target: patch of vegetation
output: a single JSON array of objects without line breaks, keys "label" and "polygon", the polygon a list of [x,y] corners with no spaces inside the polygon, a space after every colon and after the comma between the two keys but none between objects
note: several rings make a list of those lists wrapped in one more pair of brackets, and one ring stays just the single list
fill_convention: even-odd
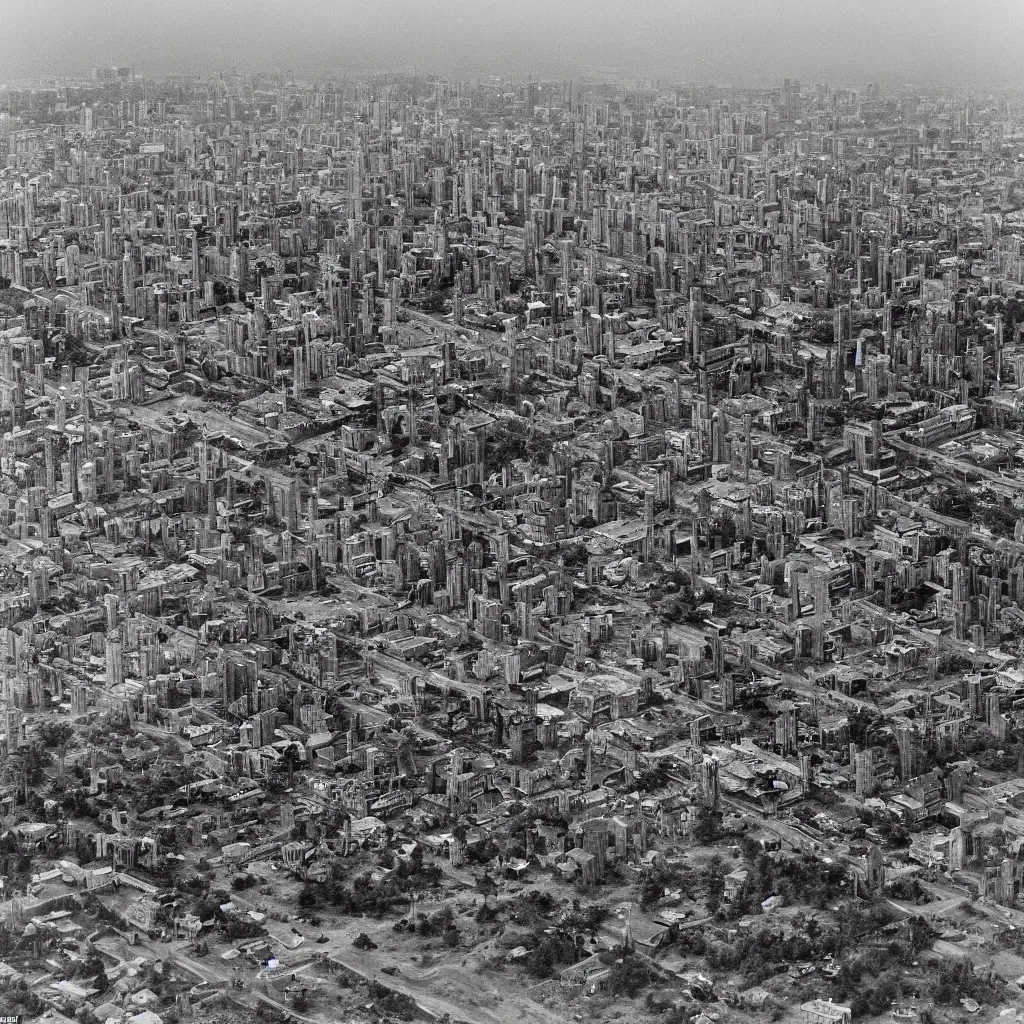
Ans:
[{"label": "patch of vegetation", "polygon": [[399,862],[396,869],[378,881],[374,881],[369,873],[358,876],[350,888],[332,877],[323,883],[307,882],[299,893],[298,902],[301,908],[308,909],[329,904],[347,915],[365,914],[378,918],[388,913],[394,906],[407,904],[410,894],[438,885],[444,874],[437,865],[424,866],[421,861],[414,859],[411,863]]},{"label": "patch of vegetation", "polygon": [[655,976],[653,971],[647,960],[631,952],[618,949],[612,952],[618,954],[610,966],[609,988],[613,995],[634,998],[650,985]]},{"label": "patch of vegetation", "polygon": [[369,996],[373,1001],[376,1012],[382,1016],[393,1016],[403,1020],[412,1020],[418,1016],[418,1010],[414,999],[410,996],[390,989],[376,982],[371,982],[369,986]]}]

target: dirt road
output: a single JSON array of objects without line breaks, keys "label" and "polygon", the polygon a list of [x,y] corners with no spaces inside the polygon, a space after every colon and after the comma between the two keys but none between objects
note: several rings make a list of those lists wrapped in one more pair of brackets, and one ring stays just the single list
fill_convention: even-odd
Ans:
[{"label": "dirt road", "polygon": [[[369,981],[373,980],[414,999],[422,1009],[439,1018],[447,1013],[455,1021],[471,1021],[475,1024],[522,1024],[522,1020],[530,1020],[536,1024],[564,1024],[564,1018],[525,996],[520,989],[500,988],[470,966],[463,966],[456,951],[451,960],[424,968],[410,961],[401,953],[383,948],[391,936],[390,925],[377,929],[368,928],[369,921],[358,921],[343,934],[335,932],[328,943],[318,946],[320,952],[350,971]],[[357,950],[351,944],[352,938],[364,929],[382,948],[374,950]],[[397,967],[399,972],[393,975],[382,973],[384,968]]]}]

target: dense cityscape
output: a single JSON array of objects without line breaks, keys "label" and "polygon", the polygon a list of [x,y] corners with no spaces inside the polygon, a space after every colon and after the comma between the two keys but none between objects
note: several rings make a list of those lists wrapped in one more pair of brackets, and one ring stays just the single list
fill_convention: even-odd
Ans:
[{"label": "dense cityscape", "polygon": [[404,73],[309,79],[297,73],[187,73],[156,80],[124,66],[94,68],[90,79],[38,78],[0,91],[0,697],[0,1011],[30,1021],[134,1024],[425,1021],[477,1024],[587,1020],[708,1024],[1016,1021],[1024,999],[1024,100],[1019,95],[783,82],[761,89]]}]

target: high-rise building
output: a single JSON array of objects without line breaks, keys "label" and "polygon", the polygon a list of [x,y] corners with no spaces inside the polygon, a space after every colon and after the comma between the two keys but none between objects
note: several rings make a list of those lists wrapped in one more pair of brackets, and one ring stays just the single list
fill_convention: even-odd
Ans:
[{"label": "high-rise building", "polygon": [[854,764],[855,778],[855,791],[857,796],[863,799],[873,795],[875,785],[873,752],[869,750],[856,752]]}]

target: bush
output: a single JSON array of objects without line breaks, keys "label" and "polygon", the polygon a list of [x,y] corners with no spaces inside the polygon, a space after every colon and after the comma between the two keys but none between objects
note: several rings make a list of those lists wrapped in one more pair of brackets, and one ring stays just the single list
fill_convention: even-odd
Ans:
[{"label": "bush", "polygon": [[649,876],[644,878],[639,884],[640,892],[640,903],[642,908],[647,909],[659,900],[665,893],[665,886],[658,878]]},{"label": "bush", "polygon": [[369,997],[374,1001],[377,1012],[383,1016],[390,1015],[405,1020],[414,1019],[419,1013],[414,999],[406,994],[396,992],[372,980],[369,986]]},{"label": "bush", "polygon": [[564,917],[562,925],[565,929],[582,933],[596,934],[598,930],[610,914],[608,907],[601,904],[595,904],[584,907],[576,907]]},{"label": "bush", "polygon": [[651,768],[645,769],[638,773],[636,780],[636,787],[642,793],[652,792],[662,788],[668,783],[668,775],[666,770],[660,766],[656,766]]},{"label": "bush", "polygon": [[932,994],[936,1003],[944,1005],[953,1005],[965,998],[973,998],[979,1002],[998,1003],[1004,995],[1005,982],[995,977],[988,979],[975,975],[973,963],[966,957],[958,961],[949,960],[942,963],[937,972],[935,985]]},{"label": "bush", "polygon": [[917,904],[928,903],[932,898],[922,885],[918,878],[901,878],[886,886],[886,895],[891,898]]},{"label": "bush", "polygon": [[566,548],[561,552],[561,556],[563,563],[566,567],[574,567],[583,566],[587,563],[589,556],[586,544],[582,543],[577,543]]},{"label": "bush", "polygon": [[650,984],[653,979],[653,972],[642,958],[628,952],[624,954],[611,965],[610,990],[615,995],[625,995],[634,999],[640,992]]},{"label": "bush", "polygon": [[306,882],[298,897],[299,906],[304,909],[330,904],[347,915],[365,914],[380,918],[399,905],[407,905],[410,894],[434,887],[444,875],[439,866],[414,861],[410,864],[400,863],[395,871],[379,881],[373,881],[368,873],[358,876],[350,889],[336,879],[329,879],[323,883]]},{"label": "bush", "polygon": [[558,965],[568,966],[577,962],[579,958],[579,949],[569,936],[562,934],[542,935],[538,937],[535,933],[530,940],[537,943],[523,959],[524,968],[534,977],[543,980],[553,976]]},{"label": "bush", "polygon": [[874,1016],[882,1014],[888,1011],[891,1005],[898,997],[900,989],[901,972],[895,969],[885,972],[877,978],[873,985],[865,986],[856,992],[851,1003],[851,1008],[854,1016],[859,1017],[863,1015]]},{"label": "bush", "polygon": [[420,935],[426,937],[437,935],[444,935],[448,930],[453,928],[454,915],[450,907],[446,905],[430,916],[420,914],[417,929]]},{"label": "bush", "polygon": [[228,940],[255,938],[264,935],[264,929],[261,925],[250,919],[233,917],[228,920],[225,929]]},{"label": "bush", "polygon": [[479,906],[475,914],[475,919],[478,924],[486,924],[492,922],[498,917],[499,911],[496,906],[484,903]]}]

